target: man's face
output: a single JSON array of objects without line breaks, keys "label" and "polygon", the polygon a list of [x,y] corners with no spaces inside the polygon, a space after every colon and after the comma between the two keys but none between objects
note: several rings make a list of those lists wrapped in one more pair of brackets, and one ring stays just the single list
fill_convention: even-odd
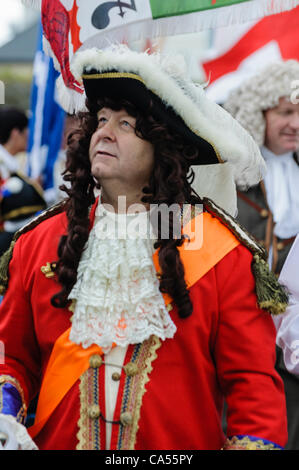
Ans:
[{"label": "man's face", "polygon": [[292,151],[299,149],[299,104],[293,104],[285,98],[280,98],[278,106],[269,110],[265,111],[266,127],[265,146],[276,155],[280,155]]},{"label": "man's face", "polygon": [[28,136],[29,130],[28,132],[28,127],[27,127],[22,130],[17,129],[17,128],[13,129],[10,135],[9,141],[11,150],[14,155],[20,152],[25,152],[27,148]]},{"label": "man's face", "polygon": [[102,108],[98,113],[98,127],[91,139],[89,152],[91,164],[91,173],[100,184],[104,186],[106,181],[114,181],[124,187],[138,188],[141,189],[148,184],[154,165],[154,149],[151,143],[140,138],[135,133],[135,128],[136,120],[124,110],[114,111],[108,108]]}]

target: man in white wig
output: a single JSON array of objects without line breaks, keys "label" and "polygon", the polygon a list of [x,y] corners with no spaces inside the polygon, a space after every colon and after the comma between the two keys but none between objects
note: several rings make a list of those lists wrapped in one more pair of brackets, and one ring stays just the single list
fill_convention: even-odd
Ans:
[{"label": "man in white wig", "polygon": [[[192,187],[193,173],[219,165],[230,164],[235,180],[242,184],[257,184],[265,165],[254,140],[224,109],[208,101],[202,88],[193,85],[176,60],[133,52],[121,45],[105,50],[85,50],[77,55],[72,68],[77,79],[83,81],[87,98],[85,111],[79,115],[79,126],[69,137],[65,178],[67,198],[19,232],[2,260],[0,281],[4,296],[0,313],[0,336],[5,345],[5,361],[0,366],[1,401],[0,428],[3,448],[76,449],[281,449],[287,440],[285,400],[282,380],[275,370],[275,329],[270,315],[283,312],[289,299],[267,266],[265,252],[224,210],[207,198],[200,199]],[[24,425],[27,406],[35,395],[39,395],[35,423],[28,431]],[[224,397],[228,405],[227,437],[222,431],[221,419]],[[101,195],[95,199],[95,186]]]},{"label": "man in white wig", "polygon": [[[279,275],[285,260],[295,238],[299,231],[299,162],[298,158],[299,140],[299,117],[298,90],[294,89],[299,77],[299,63],[294,60],[270,64],[231,93],[224,106],[251,134],[259,146],[267,166],[267,170],[263,181],[245,191],[238,190],[238,221],[264,245],[269,255],[269,263],[274,273]],[[288,449],[299,449],[299,409],[298,405],[299,379],[296,375],[291,375],[285,370],[281,350],[277,348],[277,369],[284,380],[287,401],[289,434]]]},{"label": "man in white wig", "polygon": [[299,140],[299,113],[298,94],[294,88],[299,76],[299,62],[292,60],[272,64],[266,67],[256,75],[246,81],[237,89],[231,93],[224,106],[253,137],[259,146],[267,166],[267,171],[264,179],[259,184],[244,191],[238,191],[238,221],[264,245],[269,253],[269,263],[273,271],[279,274],[288,252],[296,236],[299,232],[299,162],[298,158]]}]

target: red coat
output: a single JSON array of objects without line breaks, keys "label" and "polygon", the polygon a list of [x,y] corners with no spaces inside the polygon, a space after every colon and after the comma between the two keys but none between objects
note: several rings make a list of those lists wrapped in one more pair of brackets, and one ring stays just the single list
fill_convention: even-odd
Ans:
[{"label": "red coat", "polygon": [[[274,369],[275,357],[275,329],[270,315],[257,307],[254,279],[250,268],[252,256],[245,246],[240,245],[228,254],[189,290],[195,311],[186,319],[179,318],[175,307],[170,314],[178,329],[173,339],[168,339],[159,346],[149,342],[145,345],[129,346],[125,363],[135,360],[142,373],[131,378],[122,371],[115,415],[116,422],[128,408],[135,419],[128,427],[114,423],[111,448],[160,449],[220,449],[225,440],[221,424],[221,416],[224,396],[228,405],[227,436],[250,435],[284,446],[287,440],[285,398],[282,381]],[[0,320],[0,338],[5,344],[5,364],[0,366],[0,374],[8,374],[18,379],[24,391],[27,402],[37,393],[55,341],[70,325],[71,312],[66,309],[55,309],[50,304],[50,297],[60,289],[57,280],[45,277],[40,268],[57,259],[57,247],[60,237],[66,230],[66,218],[63,212],[41,223],[31,231],[21,236],[15,246],[13,258],[10,264],[10,278],[9,287],[1,305]],[[96,401],[104,415],[104,366],[97,368],[90,368],[65,396],[35,440],[40,449],[74,449],[79,445],[83,449],[87,441],[92,448],[104,448],[105,428],[102,419],[90,418],[90,406]]]}]

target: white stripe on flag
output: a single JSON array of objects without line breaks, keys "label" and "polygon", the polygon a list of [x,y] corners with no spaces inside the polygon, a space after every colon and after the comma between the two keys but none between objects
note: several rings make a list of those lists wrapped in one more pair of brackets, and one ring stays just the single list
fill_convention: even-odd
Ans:
[{"label": "white stripe on flag", "polygon": [[31,171],[31,177],[36,178],[40,176],[45,165],[45,161],[47,153],[47,149],[41,149],[43,122],[43,117],[45,102],[45,90],[46,92],[48,74],[49,70],[50,58],[39,51],[37,51],[34,63],[34,80],[37,87],[37,99],[35,111],[34,138],[30,157]]}]

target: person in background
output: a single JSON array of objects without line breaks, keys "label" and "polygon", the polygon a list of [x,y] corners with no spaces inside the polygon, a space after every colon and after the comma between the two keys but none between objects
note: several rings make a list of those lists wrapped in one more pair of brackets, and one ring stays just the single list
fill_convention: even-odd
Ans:
[{"label": "person in background", "polygon": [[299,231],[299,161],[298,157],[299,141],[299,104],[292,101],[291,97],[294,92],[293,84],[299,75],[299,62],[294,60],[272,64],[266,67],[257,74],[247,80],[237,89],[231,92],[224,106],[253,137],[259,146],[268,167],[264,179],[258,184],[245,191],[238,190],[238,221],[265,246],[269,254],[269,263],[273,271],[278,275],[294,240]]},{"label": "person in background", "polygon": [[[286,307],[287,298],[283,289],[267,268],[264,251],[225,210],[208,199],[200,199],[192,185],[195,171],[228,162],[233,166],[236,179],[253,183],[259,180],[264,164],[257,145],[244,129],[223,109],[206,98],[204,90],[192,83],[176,58],[133,52],[123,45],[102,50],[88,50],[78,53],[72,70],[78,80],[82,77],[85,89],[87,112],[80,114],[77,128],[69,138],[64,180],[71,185],[65,188],[67,199],[19,231],[0,282],[5,294],[0,309],[0,336],[5,344],[5,363],[0,366],[1,407],[0,428],[4,448],[140,450],[151,449],[282,449],[287,439],[285,400],[282,381],[275,369],[275,329],[270,314],[278,313]],[[23,425],[28,402],[39,393],[35,423],[28,431]],[[228,404],[227,436],[222,432],[221,421],[224,397]],[[95,199],[95,188],[101,192]]]},{"label": "person in background", "polygon": [[25,176],[18,159],[18,155],[26,151],[28,134],[28,119],[26,115],[23,111],[13,107],[1,106],[0,109],[0,228],[0,256],[9,248],[15,232],[28,222],[40,211],[46,208],[46,204],[43,197],[42,190],[38,184],[30,180]]},{"label": "person in background", "polygon": [[[292,98],[295,80],[299,78],[299,62],[294,60],[270,64],[255,75],[247,80],[237,89],[231,92],[223,107],[230,112],[253,137],[259,146],[266,163],[267,169],[264,179],[258,184],[249,188],[245,191],[239,188],[238,193],[238,212],[237,219],[257,240],[265,246],[269,256],[269,264],[273,272],[278,276],[296,236],[299,232],[299,152],[299,105]],[[289,437],[287,449],[299,449],[299,409],[298,405],[299,385],[299,377],[295,374],[289,374],[285,367],[281,350],[278,346],[276,367],[284,380],[287,402],[289,430]]]}]

